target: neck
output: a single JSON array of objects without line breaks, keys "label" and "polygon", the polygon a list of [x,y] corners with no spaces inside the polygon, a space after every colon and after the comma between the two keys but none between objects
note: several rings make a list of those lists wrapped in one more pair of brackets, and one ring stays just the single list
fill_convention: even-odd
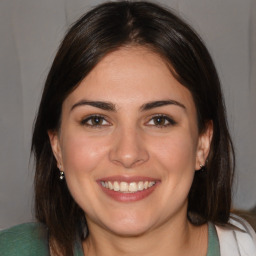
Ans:
[{"label": "neck", "polygon": [[171,220],[167,222],[155,229],[150,230],[142,234],[134,236],[122,236],[103,229],[92,223],[88,225],[90,232],[90,234],[87,239],[83,242],[84,254],[92,256],[96,255],[113,256],[121,255],[130,256],[135,255],[148,256],[155,255],[164,256],[175,255],[179,256],[196,255],[206,255],[208,242],[207,229],[207,224],[199,227],[194,226],[186,219],[182,222],[180,222]]}]

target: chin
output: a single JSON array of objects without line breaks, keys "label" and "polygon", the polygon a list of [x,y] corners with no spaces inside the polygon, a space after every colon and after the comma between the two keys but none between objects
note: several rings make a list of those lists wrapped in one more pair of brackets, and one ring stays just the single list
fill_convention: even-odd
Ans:
[{"label": "chin", "polygon": [[135,214],[129,214],[129,216],[120,216],[120,215],[116,218],[109,218],[107,222],[105,224],[106,229],[119,236],[124,236],[128,237],[135,236],[139,236],[145,233],[153,227],[154,225],[152,218],[145,216],[145,214],[139,214],[139,216]]},{"label": "chin", "polygon": [[112,233],[116,234],[117,236],[124,237],[137,237],[142,235],[148,231],[149,229],[148,227],[140,224],[136,224],[132,225],[116,225],[109,228],[110,229]]}]

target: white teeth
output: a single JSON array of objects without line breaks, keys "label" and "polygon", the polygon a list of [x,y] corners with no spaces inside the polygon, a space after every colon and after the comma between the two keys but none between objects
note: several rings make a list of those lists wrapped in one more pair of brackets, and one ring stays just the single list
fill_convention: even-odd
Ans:
[{"label": "white teeth", "polygon": [[144,189],[144,185],[142,181],[141,180],[138,184],[138,190],[141,191]]},{"label": "white teeth", "polygon": [[133,182],[129,184],[129,192],[136,192],[137,190],[137,184],[134,182]]},{"label": "white teeth", "polygon": [[123,192],[128,192],[129,188],[129,186],[127,182],[121,182],[120,185],[120,191]]},{"label": "white teeth", "polygon": [[123,181],[122,182],[114,181],[115,182],[105,181],[107,182],[102,181],[101,184],[103,187],[108,189],[113,190],[117,192],[119,191],[125,193],[134,193],[140,191],[145,190],[151,187],[157,183],[154,181],[147,181],[143,182],[143,181],[136,182],[132,182],[128,183]]},{"label": "white teeth", "polygon": [[120,189],[119,184],[116,180],[114,183],[113,189],[114,187],[114,191],[119,191]]},{"label": "white teeth", "polygon": [[153,181],[149,182],[148,187],[152,187],[155,183],[156,182],[151,182]]},{"label": "white teeth", "polygon": [[110,190],[113,190],[113,186],[111,182],[109,180],[108,182],[108,186]]}]

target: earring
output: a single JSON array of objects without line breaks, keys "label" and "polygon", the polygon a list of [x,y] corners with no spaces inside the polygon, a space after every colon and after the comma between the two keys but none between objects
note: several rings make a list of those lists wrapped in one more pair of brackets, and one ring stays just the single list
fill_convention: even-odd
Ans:
[{"label": "earring", "polygon": [[62,170],[62,165],[60,164],[58,164],[58,169],[60,170],[60,174],[59,179],[62,180],[64,179],[64,172]]},{"label": "earring", "polygon": [[202,172],[206,171],[206,166],[201,164],[200,165],[200,170],[198,170]]},{"label": "earring", "polygon": [[60,174],[59,179],[62,180],[64,179],[64,172],[62,171],[60,171]]}]

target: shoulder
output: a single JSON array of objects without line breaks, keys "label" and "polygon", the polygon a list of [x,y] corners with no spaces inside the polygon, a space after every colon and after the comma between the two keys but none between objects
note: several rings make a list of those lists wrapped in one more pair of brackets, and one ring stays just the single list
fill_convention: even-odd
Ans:
[{"label": "shoulder", "polygon": [[256,255],[256,234],[252,227],[248,223],[248,222],[236,215],[231,215],[229,222],[229,225],[223,226],[216,226],[216,228],[218,235],[220,246],[221,251],[221,255],[225,256],[228,255],[239,256]]},{"label": "shoulder", "polygon": [[48,249],[47,228],[43,224],[37,223],[25,223],[27,224],[22,224],[0,232],[0,256],[14,256],[19,255],[23,256],[30,255],[38,255],[36,256],[44,255],[48,255]]}]

